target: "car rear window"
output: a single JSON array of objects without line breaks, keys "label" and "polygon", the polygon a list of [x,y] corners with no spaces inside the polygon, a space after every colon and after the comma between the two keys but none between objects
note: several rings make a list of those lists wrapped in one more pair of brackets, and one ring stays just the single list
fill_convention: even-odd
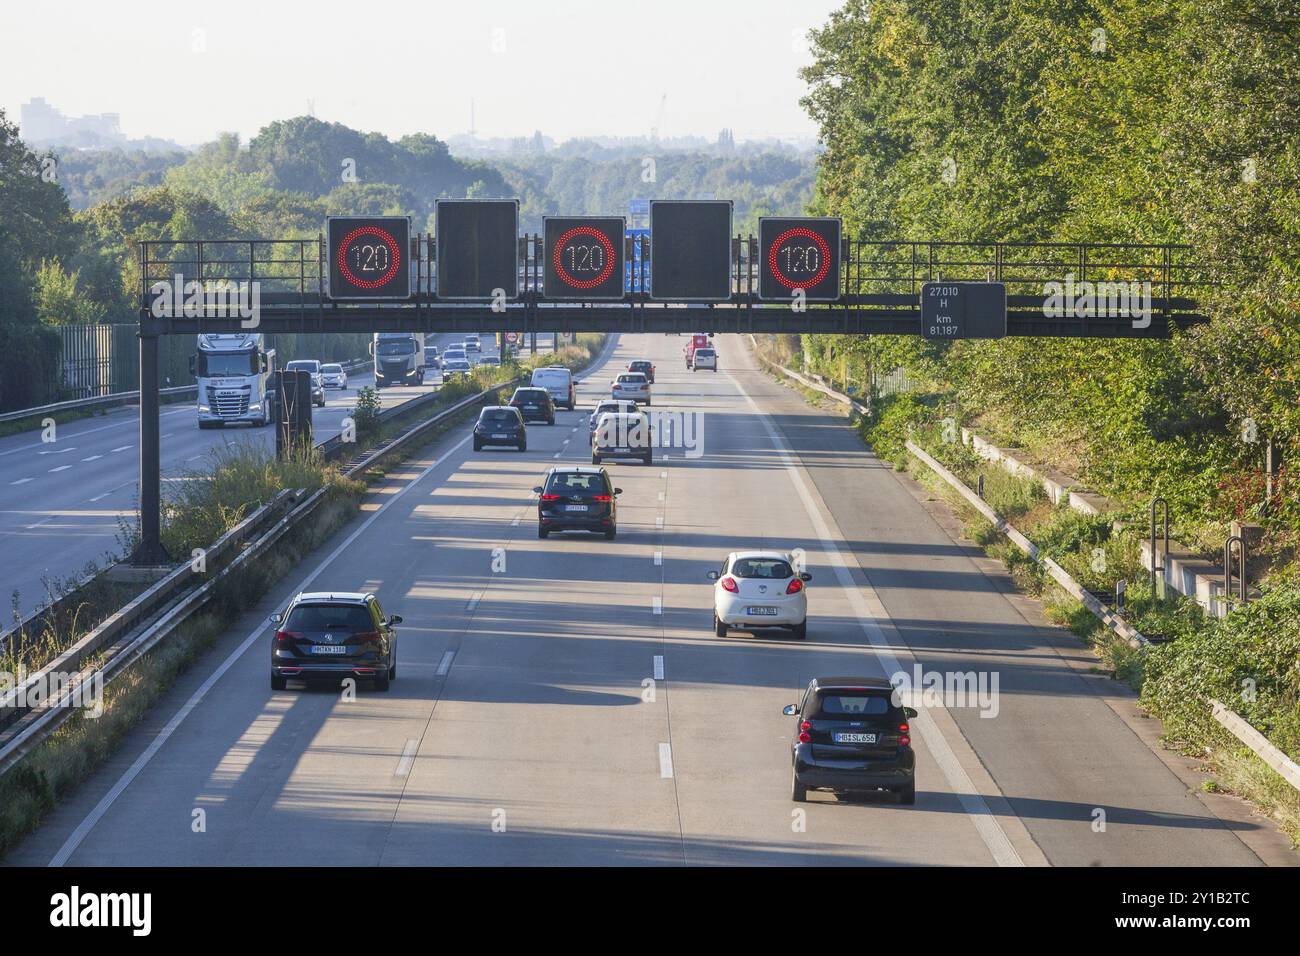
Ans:
[{"label": "car rear window", "polygon": [[324,631],[361,632],[373,630],[374,626],[368,607],[356,604],[336,605],[312,604],[300,604],[292,610],[284,626],[284,630],[302,632]]},{"label": "car rear window", "polygon": [[633,361],[630,366],[633,370],[642,371],[651,367],[651,363],[647,361]]},{"label": "car rear window", "polygon": [[814,702],[813,713],[805,716],[830,718],[847,717],[884,716],[894,709],[890,696],[877,692],[844,690],[846,691],[827,691],[818,693]]},{"label": "car rear window", "polygon": [[342,371],[341,366],[336,364],[322,365],[322,371],[332,373],[338,373]]},{"label": "car rear window", "polygon": [[537,388],[520,388],[515,391],[514,398],[522,400],[533,401],[543,400],[549,397],[549,393],[543,389]]},{"label": "car rear window", "polygon": [[481,412],[481,420],[493,422],[518,422],[518,415],[516,411],[512,409],[486,409]]},{"label": "car rear window", "polygon": [[641,383],[645,381],[645,376],[640,373],[626,373],[619,376],[618,381],[621,383]]},{"label": "car rear window", "polygon": [[611,492],[604,473],[585,472],[587,473],[557,473],[552,475],[546,489],[547,493],[567,495],[571,497],[590,497],[598,495],[607,495]]},{"label": "car rear window", "polygon": [[706,358],[713,357],[715,353],[713,349],[700,348],[696,350],[696,355],[699,357]]},{"label": "car rear window", "polygon": [[784,579],[792,577],[794,573],[790,564],[786,561],[778,559],[756,558],[741,558],[734,562],[730,573],[740,578]]},{"label": "car rear window", "polygon": [[315,371],[318,367],[316,361],[300,360],[290,361],[286,366],[286,370],[302,370]]}]

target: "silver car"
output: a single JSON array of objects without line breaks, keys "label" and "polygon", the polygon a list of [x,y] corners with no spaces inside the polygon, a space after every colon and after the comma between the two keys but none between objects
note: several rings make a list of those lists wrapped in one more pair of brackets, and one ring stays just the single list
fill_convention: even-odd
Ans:
[{"label": "silver car", "polygon": [[618,399],[632,400],[638,404],[648,406],[652,404],[651,397],[651,387],[644,373],[624,372],[611,382],[611,398]]},{"label": "silver car", "polygon": [[324,387],[334,387],[343,390],[347,390],[348,386],[347,374],[340,364],[331,363],[321,366],[321,379]]}]

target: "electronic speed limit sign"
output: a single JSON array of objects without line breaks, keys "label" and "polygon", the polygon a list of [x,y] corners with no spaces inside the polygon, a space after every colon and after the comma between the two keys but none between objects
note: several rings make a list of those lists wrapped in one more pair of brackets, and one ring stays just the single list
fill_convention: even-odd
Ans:
[{"label": "electronic speed limit sign", "polygon": [[549,299],[621,299],[624,294],[625,247],[624,243],[625,221],[622,217],[584,217],[580,218],[546,217],[544,221],[544,240],[545,262],[543,276],[543,296]]},{"label": "electronic speed limit sign", "polygon": [[406,299],[411,297],[410,268],[410,219],[406,217],[330,217],[327,222],[329,266],[329,298],[336,300],[379,299]]},{"label": "electronic speed limit sign", "polygon": [[841,292],[841,220],[837,218],[808,217],[798,218],[764,218],[759,219],[759,299],[769,301],[791,301],[801,289],[804,300],[812,302],[829,302],[839,300]]}]

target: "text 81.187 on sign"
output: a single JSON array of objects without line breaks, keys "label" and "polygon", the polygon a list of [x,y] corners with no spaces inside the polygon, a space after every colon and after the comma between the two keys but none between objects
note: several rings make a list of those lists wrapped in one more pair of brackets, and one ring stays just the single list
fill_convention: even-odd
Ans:
[{"label": "text 81.187 on sign", "polygon": [[921,290],[922,337],[931,340],[942,340],[1002,338],[1007,334],[1007,305],[1005,284],[1000,282],[941,281],[923,283]]}]

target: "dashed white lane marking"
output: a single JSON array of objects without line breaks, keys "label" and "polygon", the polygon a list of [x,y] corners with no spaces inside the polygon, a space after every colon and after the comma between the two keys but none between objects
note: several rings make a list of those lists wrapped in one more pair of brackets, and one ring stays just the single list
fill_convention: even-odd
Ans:
[{"label": "dashed white lane marking", "polygon": [[34,478],[28,477],[13,481],[8,484],[12,485],[20,485],[34,480]]},{"label": "dashed white lane marking", "polygon": [[55,473],[70,469],[73,466],[69,465],[64,465],[49,469],[49,473]]},{"label": "dashed white lane marking", "polygon": [[25,530],[32,530],[37,528],[54,519],[52,515],[40,521],[25,526]]},{"label": "dashed white lane marking", "polygon": [[110,449],[110,453],[115,453],[128,450],[134,446],[129,444]]},{"label": "dashed white lane marking", "polygon": [[660,476],[661,479],[665,479],[668,477],[668,473],[666,470],[662,470]]},{"label": "dashed white lane marking", "polygon": [[655,655],[653,659],[653,675],[655,680],[664,680],[664,657],[661,655]]},{"label": "dashed white lane marking", "polygon": [[657,615],[662,615],[662,600],[660,596],[652,597],[652,614]]},{"label": "dashed white lane marking", "polygon": [[[219,666],[215,669],[154,737],[146,748],[73,831],[51,859],[49,867],[63,867],[90,832],[211,690],[257,641],[264,640],[265,624],[260,622]],[[410,483],[400,489],[374,511],[326,557],[291,590],[303,592],[329,565],[350,548],[371,526],[382,515],[410,489],[417,486],[440,465],[471,441],[472,436],[466,436],[433,461]]]},{"label": "dashed white lane marking", "polygon": [[665,492],[661,491],[658,494],[658,500],[661,502],[665,501]]},{"label": "dashed white lane marking", "polygon": [[663,556],[662,551],[655,551],[653,555],[653,562],[655,566],[662,566],[663,560]]},{"label": "dashed white lane marking", "polygon": [[511,525],[512,527],[516,527],[520,524],[522,516],[517,516],[512,520]]},{"label": "dashed white lane marking", "polygon": [[204,457],[204,455],[200,454],[198,455],[191,456],[185,459],[188,462],[197,460]]},{"label": "dashed white lane marking", "polygon": [[661,778],[669,779],[674,777],[671,747],[670,743],[662,742],[658,746],[660,769]]},{"label": "dashed white lane marking", "polygon": [[76,450],[76,446],[70,446],[70,447],[54,450],[46,450],[37,453],[40,455],[59,455],[69,453]]},{"label": "dashed white lane marking", "polygon": [[436,676],[444,676],[448,673],[454,659],[456,651],[448,650],[442,656],[437,667],[436,672]]},{"label": "dashed white lane marking", "polygon": [[664,525],[664,519],[661,515],[656,518],[656,529],[663,529]]},{"label": "dashed white lane marking", "polygon": [[81,459],[81,462],[89,462],[97,460],[103,457],[103,455],[93,455],[88,457]]},{"label": "dashed white lane marking", "polygon": [[407,741],[397,768],[395,775],[401,777],[407,776],[413,763],[415,755],[419,745],[419,739],[412,738]]},{"label": "dashed white lane marking", "polygon": [[483,592],[475,592],[469,600],[466,606],[466,611],[472,611],[477,607]]}]

